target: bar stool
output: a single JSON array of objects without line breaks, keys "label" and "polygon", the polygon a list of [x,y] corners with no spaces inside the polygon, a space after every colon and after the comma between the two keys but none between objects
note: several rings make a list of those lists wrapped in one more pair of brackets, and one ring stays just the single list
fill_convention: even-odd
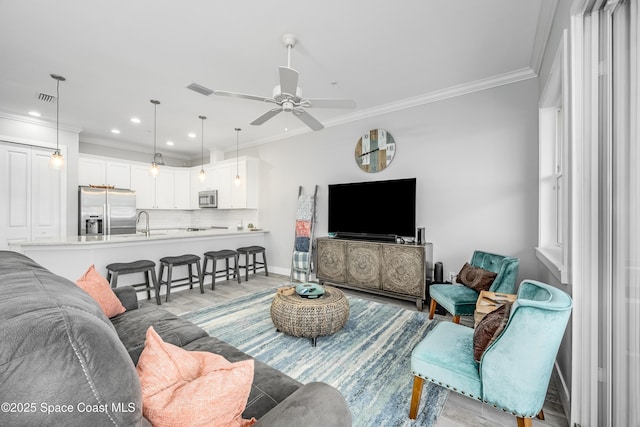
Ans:
[{"label": "bar stool", "polygon": [[[252,268],[254,275],[256,272],[256,270],[263,269],[265,270],[265,275],[268,276],[268,272],[266,255],[266,251],[264,247],[260,246],[250,246],[246,247],[242,247],[237,249],[238,255],[245,255],[245,265],[239,265],[239,269],[245,268],[245,281],[248,281],[249,269]],[[261,253],[262,257],[262,262],[256,261],[256,255]],[[252,257],[252,261],[250,264],[249,259],[250,254]]]},{"label": "bar stool", "polygon": [[[159,283],[160,288],[163,284],[167,284],[166,302],[169,302],[170,298],[171,286],[177,286],[190,285],[190,289],[193,289],[194,278],[197,278],[197,282],[200,286],[201,293],[204,293],[203,280],[201,273],[200,262],[200,257],[192,254],[187,254],[179,256],[171,256],[160,258]],[[178,279],[172,279],[173,268],[179,266],[187,266],[188,272],[188,276]],[[163,281],[164,268],[167,267],[167,277],[166,281]],[[197,275],[194,275],[192,267],[195,264],[197,271]],[[187,281],[184,283],[176,284],[172,282],[179,282],[181,281]]]},{"label": "bar stool", "polygon": [[159,284],[156,277],[155,268],[155,262],[148,260],[140,260],[126,263],[113,263],[106,266],[108,271],[107,278],[112,289],[117,287],[118,276],[123,275],[137,273],[144,273],[145,282],[131,285],[138,291],[137,287],[144,286],[144,288],[139,290],[146,290],[147,294],[147,299],[151,299],[151,294],[150,277],[153,284],[157,304],[161,305]]},{"label": "bar stool", "polygon": [[[228,250],[212,251],[204,252],[204,262],[202,280],[204,283],[204,276],[211,275],[212,279],[211,289],[215,291],[215,282],[216,278],[226,277],[226,280],[229,280],[231,270],[233,272],[233,277],[238,279],[237,280],[240,284],[240,276],[238,268],[239,267],[238,258],[238,253],[235,251],[226,249]],[[225,269],[217,270],[217,261],[225,259]],[[211,273],[207,273],[207,263],[210,258],[212,261],[212,269]],[[232,257],[234,260],[234,265],[232,270],[229,261]]]}]

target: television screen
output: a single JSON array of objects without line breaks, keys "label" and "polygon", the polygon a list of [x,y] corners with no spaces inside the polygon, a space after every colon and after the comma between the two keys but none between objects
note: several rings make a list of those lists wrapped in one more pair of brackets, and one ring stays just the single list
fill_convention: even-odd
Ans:
[{"label": "television screen", "polygon": [[416,178],[339,184],[329,185],[328,198],[328,232],[336,233],[339,237],[364,238],[381,238],[393,236],[402,236],[406,237],[415,235],[416,185]]}]

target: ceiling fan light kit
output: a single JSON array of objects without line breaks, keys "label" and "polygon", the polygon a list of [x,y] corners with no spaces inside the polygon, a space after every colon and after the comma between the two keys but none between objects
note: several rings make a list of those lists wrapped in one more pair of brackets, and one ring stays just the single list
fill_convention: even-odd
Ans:
[{"label": "ceiling fan light kit", "polygon": [[289,33],[282,35],[282,40],[288,52],[287,57],[287,66],[279,66],[279,85],[274,86],[271,98],[234,92],[214,90],[213,93],[220,96],[234,97],[276,104],[278,106],[271,109],[253,121],[251,125],[260,125],[282,112],[291,113],[314,131],[324,128],[322,124],[307,112],[306,108],[356,108],[356,102],[352,99],[315,99],[302,97],[302,91],[298,86],[299,73],[291,67],[291,51],[297,42],[297,38],[294,34]]}]

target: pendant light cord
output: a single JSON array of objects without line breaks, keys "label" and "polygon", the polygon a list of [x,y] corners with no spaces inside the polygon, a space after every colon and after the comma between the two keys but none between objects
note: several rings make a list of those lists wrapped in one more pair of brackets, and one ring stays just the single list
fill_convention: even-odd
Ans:
[{"label": "pendant light cord", "polygon": [[56,151],[59,151],[59,89],[60,79],[55,79],[57,80],[56,101]]},{"label": "pendant light cord", "polygon": [[206,116],[198,116],[201,120],[201,169],[204,170],[203,168],[204,164],[204,152],[203,148],[204,142],[204,120],[206,120]]}]

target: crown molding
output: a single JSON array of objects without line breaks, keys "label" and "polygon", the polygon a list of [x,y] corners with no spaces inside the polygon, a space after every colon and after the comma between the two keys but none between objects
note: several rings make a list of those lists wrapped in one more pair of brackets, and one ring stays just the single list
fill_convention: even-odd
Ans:
[{"label": "crown molding", "polygon": [[530,64],[531,69],[538,75],[539,73],[552,29],[553,22],[558,4],[558,0],[547,0],[541,2],[541,8],[539,14],[534,42]]},{"label": "crown molding", "polygon": [[[455,86],[394,102],[344,115],[324,122],[325,129],[381,115],[395,112],[465,95],[526,80],[538,77],[536,72],[530,66],[521,69],[468,83]],[[244,144],[240,147],[246,148],[260,145],[312,132],[310,129],[301,129],[290,131]],[[226,152],[230,150],[222,149]]]},{"label": "crown molding", "polygon": [[[51,122],[46,121],[28,116],[18,115],[4,112],[0,112],[0,117],[5,119],[24,123],[29,124],[36,125],[49,128],[56,129],[56,124]],[[79,134],[83,129],[71,126],[60,125],[58,129],[62,130],[77,133]]]}]

